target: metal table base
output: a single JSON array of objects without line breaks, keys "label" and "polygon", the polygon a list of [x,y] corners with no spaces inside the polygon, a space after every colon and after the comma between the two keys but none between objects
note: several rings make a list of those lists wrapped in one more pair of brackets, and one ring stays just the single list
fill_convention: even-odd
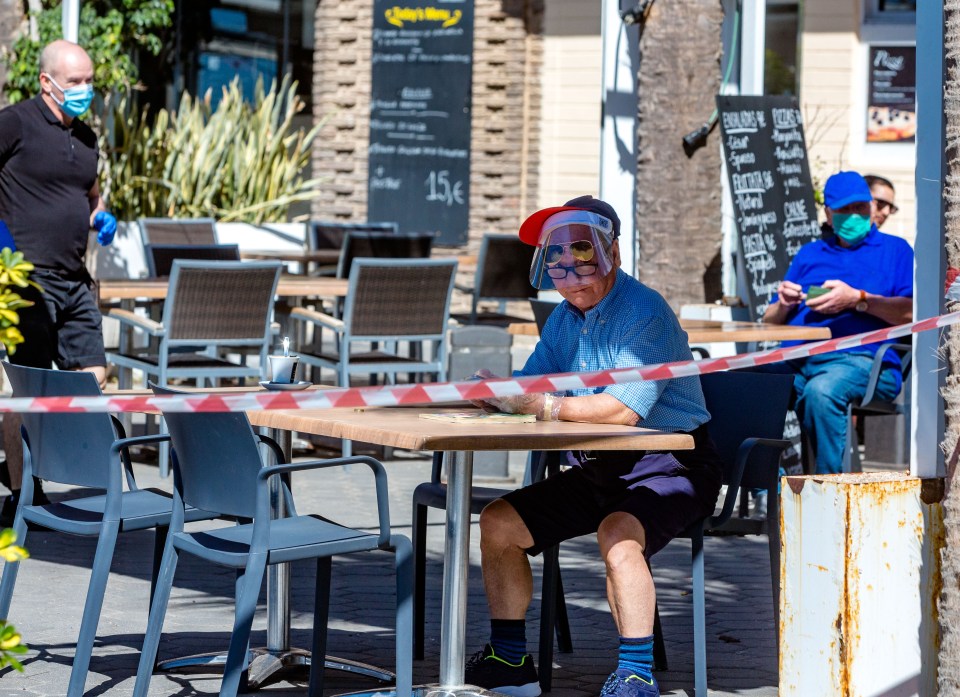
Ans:
[{"label": "metal table base", "polygon": [[[308,669],[311,664],[310,652],[295,648],[277,651],[265,647],[250,649],[248,653],[248,672],[247,689],[256,690],[271,681],[281,679],[288,671]],[[222,671],[228,654],[212,652],[172,659],[158,663],[156,670],[162,672],[209,672]],[[324,665],[327,670],[337,670],[362,675],[387,683],[395,682],[395,674],[384,669],[357,661],[326,655]]]}]

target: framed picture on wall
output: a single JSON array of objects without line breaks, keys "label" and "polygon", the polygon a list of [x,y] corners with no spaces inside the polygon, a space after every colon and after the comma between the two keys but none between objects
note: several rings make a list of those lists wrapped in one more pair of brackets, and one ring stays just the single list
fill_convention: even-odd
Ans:
[{"label": "framed picture on wall", "polygon": [[912,45],[871,45],[869,51],[867,117],[866,142],[914,142],[916,135],[916,47]]}]

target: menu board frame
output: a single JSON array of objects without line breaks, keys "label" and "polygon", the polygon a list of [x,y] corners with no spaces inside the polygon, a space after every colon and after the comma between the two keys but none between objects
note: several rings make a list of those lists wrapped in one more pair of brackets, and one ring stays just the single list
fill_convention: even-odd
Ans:
[{"label": "menu board frame", "polygon": [[917,80],[916,75],[916,44],[871,44],[869,48],[866,127],[866,143],[914,143],[916,139],[917,118],[916,107]]},{"label": "menu board frame", "polygon": [[436,232],[438,245],[461,245],[467,242],[469,226],[472,74],[473,62],[474,0],[410,1],[401,6],[393,0],[374,0],[368,164],[368,220],[397,221],[400,232]]},{"label": "menu board frame", "polygon": [[803,245],[821,237],[804,136],[802,115],[795,97],[783,95],[751,96],[718,95],[716,99],[724,154],[739,239],[738,270],[747,298],[743,298],[753,321],[761,318],[793,258]]}]

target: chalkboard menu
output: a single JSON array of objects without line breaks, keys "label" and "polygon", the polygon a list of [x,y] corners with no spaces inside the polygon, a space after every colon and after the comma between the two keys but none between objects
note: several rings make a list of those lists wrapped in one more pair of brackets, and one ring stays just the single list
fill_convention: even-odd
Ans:
[{"label": "chalkboard menu", "polygon": [[867,142],[914,142],[917,128],[916,107],[916,46],[875,46],[870,47],[867,132],[866,137]]},{"label": "chalkboard menu", "polygon": [[723,146],[739,239],[739,269],[748,298],[744,298],[753,320],[761,317],[799,248],[820,236],[804,138],[801,114],[795,98],[787,96],[718,96],[717,101]]},{"label": "chalkboard menu", "polygon": [[438,232],[437,243],[455,245],[465,243],[468,231],[473,33],[474,17],[473,0],[448,0],[433,4],[415,1],[400,5],[394,0],[375,0],[372,51],[372,83],[369,146],[368,220],[397,221],[401,232]]}]

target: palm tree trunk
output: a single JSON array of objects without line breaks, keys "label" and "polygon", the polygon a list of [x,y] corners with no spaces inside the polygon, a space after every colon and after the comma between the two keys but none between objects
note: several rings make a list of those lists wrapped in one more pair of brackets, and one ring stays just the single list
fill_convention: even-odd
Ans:
[{"label": "palm tree trunk", "polygon": [[[948,332],[947,351],[948,373],[944,392],[946,429],[944,444],[947,468],[946,495],[944,501],[944,523],[946,538],[942,558],[943,587],[939,602],[939,615],[942,637],[939,658],[939,695],[960,695],[960,487],[955,486],[960,443],[960,332],[952,329]],[[946,79],[944,98],[946,125],[946,152],[948,168],[944,191],[946,206],[946,228],[945,232],[947,259],[949,266],[960,267],[960,0],[946,0],[944,4],[944,42],[948,75]]]},{"label": "palm tree trunk", "polygon": [[703,125],[713,111],[720,82],[721,30],[723,14],[720,0],[656,0],[641,35],[639,80],[637,205],[638,273],[640,280],[661,292],[676,311],[684,303],[701,303],[719,298],[719,253],[721,238],[721,211],[720,148],[716,129],[705,146],[686,158],[682,145],[683,136]]}]

